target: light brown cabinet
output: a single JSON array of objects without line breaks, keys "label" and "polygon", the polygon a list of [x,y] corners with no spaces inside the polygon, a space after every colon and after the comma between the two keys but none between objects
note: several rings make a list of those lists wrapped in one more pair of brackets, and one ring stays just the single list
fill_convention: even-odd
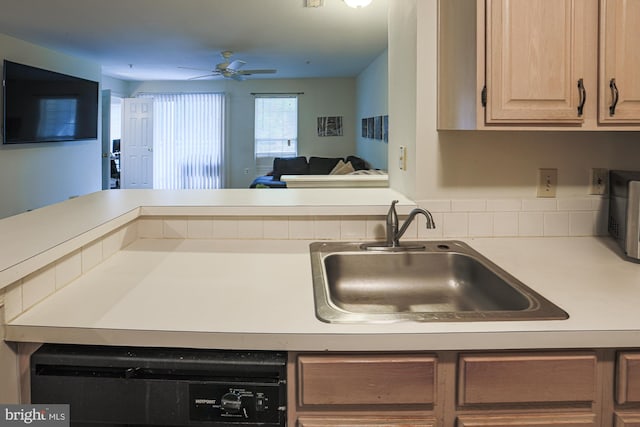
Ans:
[{"label": "light brown cabinet", "polygon": [[640,130],[640,57],[637,53],[636,42],[640,37],[640,0],[441,0],[439,4],[438,57],[438,129],[543,129],[566,130]]},{"label": "light brown cabinet", "polygon": [[399,353],[401,354],[301,354],[290,358],[290,369],[294,366],[295,386],[289,395],[295,395],[295,414],[289,417],[292,425],[294,421],[301,427],[339,426],[343,427],[358,426],[378,426],[382,427],[401,426],[431,427],[435,425],[433,410],[435,399],[437,359],[433,355],[425,354]]},{"label": "light brown cabinet", "polygon": [[512,355],[498,354],[461,354],[458,366],[458,402],[459,406],[537,403],[552,403],[567,404],[583,402],[590,405],[596,398],[596,368],[597,360],[594,353],[517,353]]},{"label": "light brown cabinet", "polygon": [[486,99],[485,124],[564,123],[583,123],[587,87],[595,88],[595,58],[589,44],[596,41],[588,37],[590,31],[597,26],[597,6],[593,0],[487,0],[486,5]]},{"label": "light brown cabinet", "polygon": [[615,395],[615,408],[614,427],[640,427],[640,352],[624,351],[618,353],[616,366]]},{"label": "light brown cabinet", "polygon": [[590,414],[578,414],[536,415],[527,414],[521,415],[515,414],[513,415],[483,416],[462,416],[457,419],[457,427],[530,427],[534,426],[545,427],[596,427],[595,415]]},{"label": "light brown cabinet", "polygon": [[640,56],[637,43],[640,39],[640,0],[601,0],[600,25],[601,29],[600,38],[600,95],[599,118],[601,123],[608,124],[640,124]]},{"label": "light brown cabinet", "polygon": [[602,364],[596,351],[467,352],[444,352],[432,353],[371,354],[367,353],[309,354],[290,354],[289,373],[294,380],[289,382],[289,423],[301,427],[340,426],[445,426],[449,427],[514,426],[546,426],[583,427],[600,425],[603,389],[598,386]]}]

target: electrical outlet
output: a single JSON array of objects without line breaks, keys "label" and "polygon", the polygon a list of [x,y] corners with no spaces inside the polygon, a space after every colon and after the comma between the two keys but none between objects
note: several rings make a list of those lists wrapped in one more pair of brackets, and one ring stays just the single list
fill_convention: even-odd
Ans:
[{"label": "electrical outlet", "polygon": [[590,177],[589,194],[594,195],[604,195],[606,192],[608,184],[608,169],[602,168],[592,168],[590,171]]},{"label": "electrical outlet", "polygon": [[399,162],[399,166],[400,170],[406,170],[407,166],[407,151],[406,146],[400,146]]},{"label": "electrical outlet", "polygon": [[539,169],[538,178],[537,197],[544,198],[551,198],[556,197],[557,177],[557,169]]}]

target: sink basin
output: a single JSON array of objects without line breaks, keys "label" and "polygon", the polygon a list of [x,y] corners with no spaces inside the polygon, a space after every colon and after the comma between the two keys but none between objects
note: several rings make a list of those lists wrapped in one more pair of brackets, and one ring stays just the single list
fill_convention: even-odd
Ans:
[{"label": "sink basin", "polygon": [[482,321],[567,319],[567,313],[531,289],[463,242],[455,241],[427,241],[405,243],[409,248],[390,249],[379,246],[368,246],[361,243],[329,242],[317,242],[310,245],[316,314],[320,320],[332,323],[380,323],[403,321]]}]

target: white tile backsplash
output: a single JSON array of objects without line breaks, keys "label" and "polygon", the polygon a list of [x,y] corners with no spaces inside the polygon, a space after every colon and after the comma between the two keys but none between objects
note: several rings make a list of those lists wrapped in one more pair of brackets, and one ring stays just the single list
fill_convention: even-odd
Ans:
[{"label": "white tile backsplash", "polygon": [[62,258],[55,263],[55,285],[56,289],[60,289],[65,286],[73,280],[82,275],[82,250],[78,250]]},{"label": "white tile backsplash", "polygon": [[56,291],[56,284],[55,267],[50,265],[35,272],[23,279],[22,286],[22,297],[23,311],[31,307]]},{"label": "white tile backsplash", "polygon": [[21,281],[13,284],[8,287],[5,292],[4,297],[4,302],[5,316],[4,323],[5,323],[16,317],[24,311],[23,306],[22,289],[22,285]]},{"label": "white tile backsplash", "polygon": [[313,238],[324,240],[336,240],[341,238],[341,222],[340,217],[334,216],[328,216],[324,217],[313,217],[314,229],[314,234]]},{"label": "white tile backsplash", "polygon": [[519,217],[518,212],[507,212],[499,211],[493,214],[493,236],[498,237],[511,237],[518,236],[519,230]]},{"label": "white tile backsplash", "polygon": [[188,234],[188,222],[187,218],[181,218],[168,218],[163,221],[163,238],[174,239],[182,239],[187,238]]},{"label": "white tile backsplash", "polygon": [[238,238],[243,239],[264,239],[264,220],[260,217],[252,218],[254,217],[244,217],[239,219]]},{"label": "white tile backsplash", "polygon": [[205,239],[213,237],[213,219],[210,217],[191,217],[187,219],[187,234],[188,238],[197,239]]},{"label": "white tile backsplash", "polygon": [[481,213],[473,212],[469,214],[469,228],[468,232],[470,237],[488,237],[493,236],[493,227],[494,215],[490,213]]},{"label": "white tile backsplash", "polygon": [[569,216],[568,212],[545,212],[543,220],[544,224],[544,236],[554,237],[561,236],[569,236]]},{"label": "white tile backsplash", "polygon": [[538,198],[536,199],[526,199],[522,200],[522,211],[553,211],[557,210],[557,199],[553,198]]},{"label": "white tile backsplash", "polygon": [[518,218],[518,235],[524,237],[543,236],[544,230],[544,221],[543,223],[544,214],[541,212],[520,212]]},{"label": "white tile backsplash", "polygon": [[213,238],[226,239],[234,239],[238,238],[238,227],[239,229],[238,219],[234,217],[221,217],[219,218],[214,218],[213,223]]},{"label": "white tile backsplash", "polygon": [[102,239],[100,239],[85,246],[81,249],[82,253],[82,272],[85,273],[87,272],[97,265],[102,262],[103,258],[102,245]]}]

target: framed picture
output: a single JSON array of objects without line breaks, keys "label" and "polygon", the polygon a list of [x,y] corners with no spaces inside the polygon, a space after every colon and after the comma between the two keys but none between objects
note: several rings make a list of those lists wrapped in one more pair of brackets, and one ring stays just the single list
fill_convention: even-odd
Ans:
[{"label": "framed picture", "polygon": [[382,116],[378,116],[374,117],[374,139],[378,140],[382,140]]},{"label": "framed picture", "polygon": [[388,143],[389,139],[389,120],[388,115],[384,115],[386,116],[383,116],[383,141]]},{"label": "framed picture", "polygon": [[373,117],[369,117],[368,119],[367,117],[367,138],[372,139],[373,139],[374,135],[374,119]]},{"label": "framed picture", "polygon": [[325,117],[317,117],[317,133],[319,137],[343,136],[343,116],[329,116]]}]

